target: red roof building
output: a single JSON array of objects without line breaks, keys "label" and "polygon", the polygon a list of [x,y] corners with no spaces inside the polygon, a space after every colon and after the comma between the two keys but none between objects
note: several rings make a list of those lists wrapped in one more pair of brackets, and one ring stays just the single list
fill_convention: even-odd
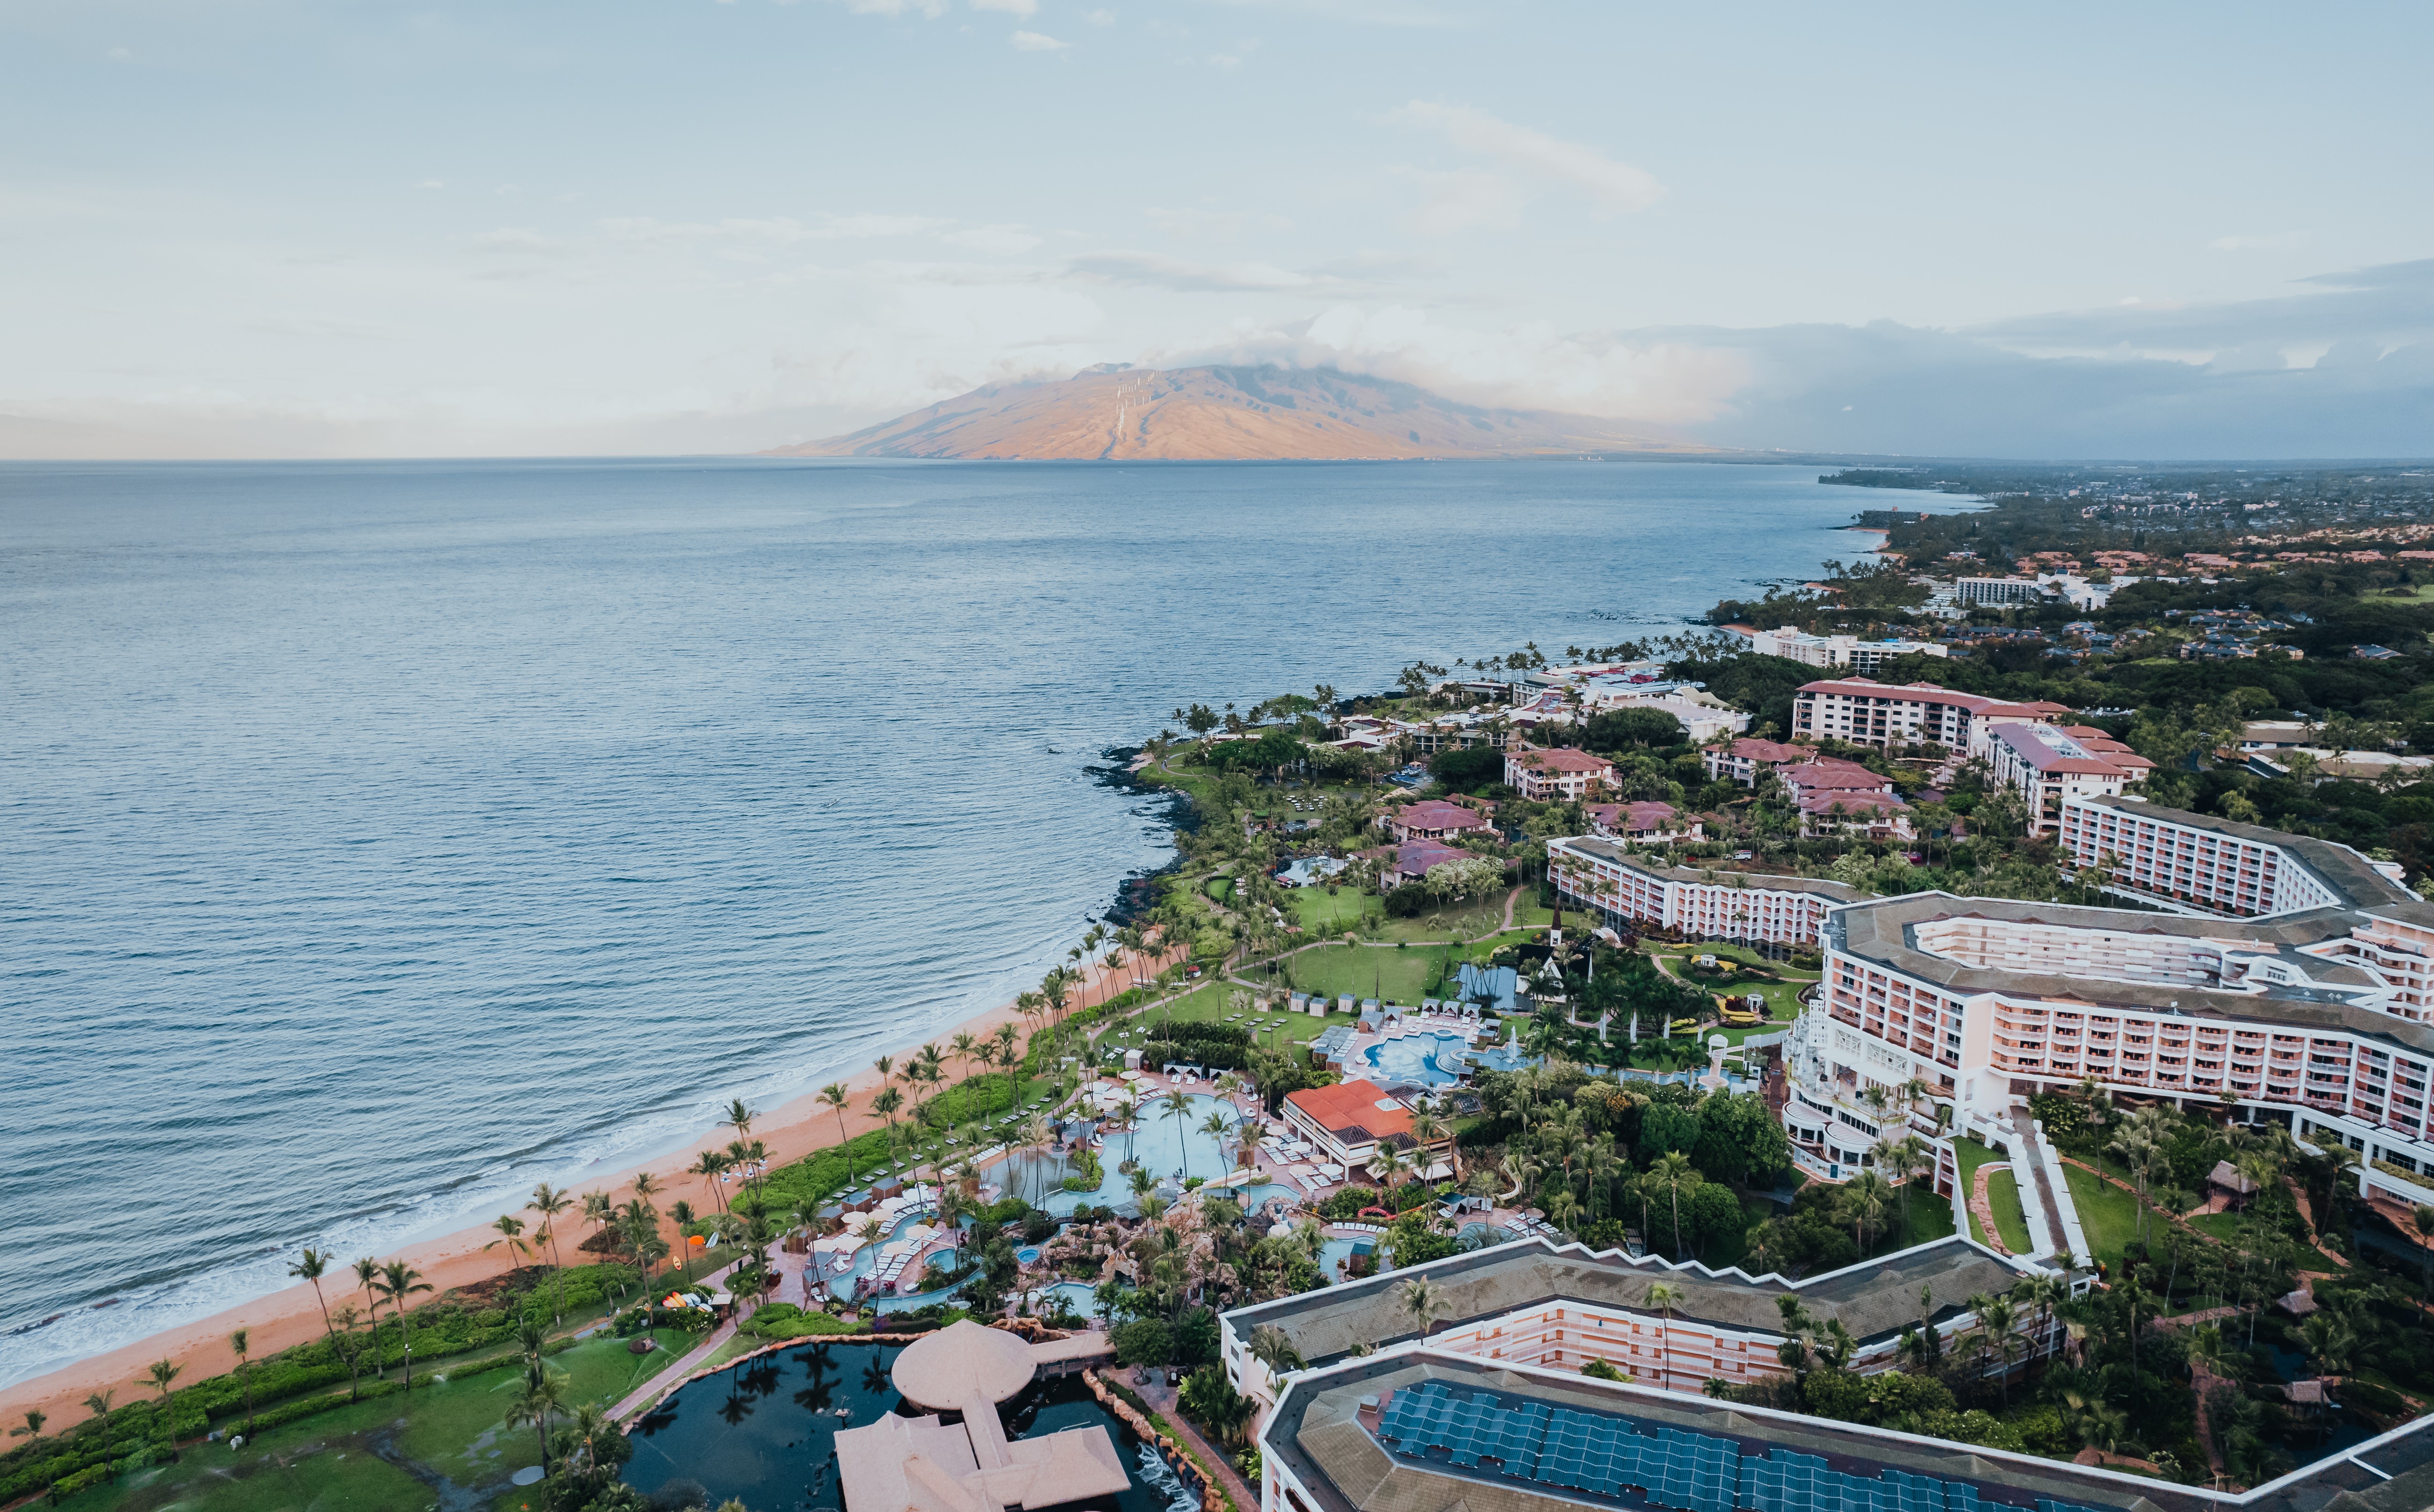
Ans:
[{"label": "red roof building", "polygon": [[1441,840],[1467,832],[1484,832],[1493,828],[1488,818],[1474,809],[1459,803],[1433,799],[1412,803],[1386,813],[1380,821],[1399,842],[1419,839]]},{"label": "red roof building", "polygon": [[[1301,1090],[1287,1093],[1283,1105],[1284,1121],[1299,1135],[1317,1144],[1327,1160],[1354,1169],[1367,1162],[1382,1141],[1407,1152],[1417,1147],[1410,1110],[1370,1081],[1356,1079],[1327,1087]],[[1440,1151],[1450,1143],[1448,1135],[1431,1147]]]},{"label": "red roof building", "polygon": [[1857,678],[1806,683],[1795,695],[1792,721],[1793,736],[1818,740],[1832,738],[1861,745],[1936,744],[1954,751],[1967,750],[1974,730],[1995,719],[2037,720],[2071,712],[2063,706],[2048,703],[2014,704],[1923,682],[1893,686]]},{"label": "red roof building", "polygon": [[1526,747],[1507,750],[1504,761],[1504,782],[1534,801],[1579,801],[1613,776],[1613,763],[1588,752],[1562,747],[1546,748]]}]

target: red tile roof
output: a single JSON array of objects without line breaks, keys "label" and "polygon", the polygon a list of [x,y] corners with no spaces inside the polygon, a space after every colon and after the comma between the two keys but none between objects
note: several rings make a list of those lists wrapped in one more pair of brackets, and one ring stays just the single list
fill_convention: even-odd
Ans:
[{"label": "red tile roof", "polygon": [[1588,773],[1610,771],[1613,765],[1610,761],[1585,751],[1560,747],[1551,748],[1525,747],[1510,754],[1509,759],[1520,765],[1557,771]]},{"label": "red tile roof", "polygon": [[1389,816],[1391,822],[1403,827],[1429,830],[1482,829],[1490,827],[1490,821],[1479,813],[1464,805],[1443,800],[1431,799],[1407,805]]},{"label": "red tile roof", "polygon": [[[1383,1090],[1365,1080],[1354,1079],[1328,1087],[1299,1090],[1287,1094],[1285,1101],[1299,1109],[1346,1144],[1377,1141],[1398,1135],[1412,1141],[1412,1118],[1408,1109],[1387,1098]],[[1391,1108],[1381,1108],[1377,1104],[1389,1101]]]}]

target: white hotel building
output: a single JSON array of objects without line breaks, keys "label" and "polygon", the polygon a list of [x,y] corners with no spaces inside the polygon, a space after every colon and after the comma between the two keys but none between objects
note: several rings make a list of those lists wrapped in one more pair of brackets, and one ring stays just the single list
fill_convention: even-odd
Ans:
[{"label": "white hotel building", "polygon": [[1666,866],[1636,857],[1620,844],[1595,835],[1550,840],[1549,867],[1567,906],[1591,911],[1604,923],[1637,934],[1651,927],[1673,931],[1688,938],[1751,941],[1804,947],[1813,944],[1830,909],[1862,896],[1850,886],[1827,880],[1706,870]]},{"label": "white hotel building", "polygon": [[2062,706],[2046,702],[2016,704],[1950,690],[1930,683],[1883,684],[1861,677],[1808,683],[1795,693],[1791,732],[1795,739],[1822,740],[1830,737],[1862,745],[1937,744],[1954,751],[1967,751],[1976,725],[1986,720],[2035,721],[2070,712]]},{"label": "white hotel building", "polygon": [[2317,1143],[2338,1139],[2361,1156],[2361,1191],[2405,1203],[2434,1202],[2434,1125],[2428,1125],[2428,1080],[2434,1080],[2434,1026],[2426,1023],[2434,909],[2347,848],[2114,799],[2067,802],[2063,837],[2083,866],[2123,845],[2147,853],[2144,879],[2237,906],[2254,904],[2258,918],[2209,919],[2185,902],[2170,914],[1918,894],[1836,908],[1823,927],[1825,1022],[1806,1038],[1833,1081],[1854,1089],[1920,1078],[1966,1123],[2036,1091],[2067,1089],[2091,1075],[2121,1094],[2201,1107],[2234,1106],[2246,1120],[2282,1120]]}]

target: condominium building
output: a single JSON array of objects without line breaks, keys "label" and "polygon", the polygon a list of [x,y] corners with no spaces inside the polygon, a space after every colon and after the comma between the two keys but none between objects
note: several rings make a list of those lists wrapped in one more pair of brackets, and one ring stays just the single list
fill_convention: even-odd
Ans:
[{"label": "condominium building", "polygon": [[1962,605],[1990,607],[2033,606],[2043,604],[2048,596],[2043,584],[2035,578],[2014,577],[1960,577],[1954,582],[1953,598]]},{"label": "condominium building", "polygon": [[1753,653],[1778,656],[1818,668],[1847,667],[1860,672],[1874,672],[1882,662],[1911,654],[1948,659],[1949,647],[1937,642],[1898,640],[1864,641],[1848,634],[1819,636],[1790,628],[1754,631],[1749,637]]},{"label": "condominium building", "polygon": [[1730,781],[1746,787],[1755,785],[1758,772],[1809,760],[1814,754],[1812,747],[1755,738],[1740,738],[1723,745],[1709,747],[1702,752],[1702,763],[1710,781]]},{"label": "condominium building", "polygon": [[1535,801],[1580,801],[1612,777],[1613,763],[1586,751],[1560,747],[1542,748],[1526,746],[1508,749],[1504,759],[1504,781],[1523,797]]},{"label": "condominium building", "polygon": [[2174,810],[2125,797],[2069,800],[2062,808],[2058,838],[2077,868],[2102,869],[2113,889],[2144,901],[2220,917],[2266,917],[2340,906],[2344,896],[2372,896],[2374,877],[2396,886],[2398,868],[2370,861],[2347,846],[2204,815]]},{"label": "condominium building", "polygon": [[1816,740],[1837,738],[1856,744],[1888,746],[1919,743],[1940,745],[1953,750],[1966,750],[1976,723],[1984,719],[2037,720],[2070,712],[2059,705],[2043,702],[2016,704],[1946,689],[1927,682],[1889,686],[1860,678],[1807,683],[1794,696],[1792,735]]},{"label": "condominium building", "polygon": [[2021,794],[2030,834],[2042,834],[2059,828],[2065,803],[2074,799],[2118,795],[2128,785],[2142,782],[2154,764],[2095,728],[2062,727],[2040,721],[1980,719],[1974,728],[1969,748],[1971,757],[1987,761],[1994,781]]},{"label": "condominium building", "polygon": [[1620,844],[1595,835],[1549,841],[1549,865],[1565,905],[1589,911],[1613,927],[1637,934],[1652,928],[1672,931],[1688,938],[1757,941],[1802,947],[1812,945],[1829,910],[1863,895],[1846,885],[1826,880],[1705,870],[1659,865],[1637,858]]},{"label": "condominium building", "polygon": [[[2156,828],[2115,826],[2115,843],[2193,844],[2173,878],[2199,891],[2197,836],[2214,833],[2212,898],[2325,901],[2294,912],[2232,919],[1923,894],[1854,903],[1831,913],[1823,931],[1826,977],[1821,1002],[1832,1032],[1811,1037],[1832,1080],[1892,1089],[1916,1075],[1964,1117],[1987,1115],[2033,1091],[2072,1087],[2089,1075],[2123,1094],[2237,1108],[2241,1119],[2287,1121],[2301,1137],[2343,1143],[2362,1155],[2361,1192],[2401,1203],[2434,1202],[2434,1125],[2428,1125],[2428,1081],[2434,1081],[2434,909],[2342,848],[2281,835],[2269,888],[2260,833],[2222,837],[2203,816],[2156,810]],[[2120,799],[2075,802],[2072,833],[2102,835],[2101,814]]]},{"label": "condominium building", "polygon": [[1431,799],[1386,810],[1380,815],[1378,825],[1391,833],[1397,841],[1451,839],[1464,833],[1490,833],[1494,827],[1490,819],[1477,810],[1460,803]]},{"label": "condominium building", "polygon": [[[1447,1309],[1426,1337],[1427,1348],[1497,1364],[1575,1370],[1601,1360],[1654,1387],[1697,1397],[1711,1379],[1738,1384],[1791,1373],[1777,1353],[1786,1340],[1777,1296],[1794,1296],[1821,1327],[1839,1319],[1860,1343],[1850,1367],[1866,1374],[1894,1367],[1899,1332],[1928,1321],[1947,1336],[1975,1325],[1966,1297],[2005,1293],[2022,1277],[2046,1273],[2034,1263],[2001,1256],[1965,1238],[1952,1237],[1799,1281],[1569,1245],[1537,1237],[1233,1310],[1221,1317],[1223,1358],[1236,1388],[1266,1407],[1277,1400],[1278,1382],[1246,1348],[1255,1329],[1277,1329],[1313,1368],[1350,1357],[1363,1346],[1381,1349],[1419,1341],[1419,1331],[1397,1293],[1414,1275],[1427,1277]],[[1648,1299],[1652,1284],[1671,1282],[1677,1293],[1670,1321]],[[1934,1298],[1922,1312],[1921,1287]]]}]

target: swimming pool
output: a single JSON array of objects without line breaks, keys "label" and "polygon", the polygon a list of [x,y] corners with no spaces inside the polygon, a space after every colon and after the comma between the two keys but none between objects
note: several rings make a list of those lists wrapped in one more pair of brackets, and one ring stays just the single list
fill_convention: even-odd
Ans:
[{"label": "swimming pool", "polygon": [[1466,1066],[1467,1040],[1458,1034],[1412,1035],[1371,1046],[1364,1054],[1371,1070],[1368,1079],[1384,1089],[1447,1086],[1458,1081]]},{"label": "swimming pool", "polygon": [[1213,1112],[1223,1112],[1230,1125],[1240,1118],[1229,1102],[1205,1094],[1186,1094],[1190,1108],[1181,1121],[1167,1113],[1160,1103],[1142,1108],[1134,1129],[1108,1132],[1099,1152],[1104,1179],[1094,1192],[1075,1193],[1061,1191],[1061,1180],[1073,1167],[1061,1158],[1019,1152],[990,1173],[1009,1194],[1020,1196],[1061,1218],[1084,1204],[1134,1211],[1130,1178],[1119,1169],[1127,1157],[1135,1160],[1157,1181],[1177,1180],[1187,1176],[1207,1179],[1226,1174],[1234,1152],[1233,1143],[1200,1132],[1200,1125]]}]

